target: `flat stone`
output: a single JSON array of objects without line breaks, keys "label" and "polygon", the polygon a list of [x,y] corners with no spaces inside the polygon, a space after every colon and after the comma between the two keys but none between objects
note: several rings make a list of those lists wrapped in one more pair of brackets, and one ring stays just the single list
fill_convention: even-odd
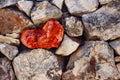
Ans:
[{"label": "flat stone", "polygon": [[67,56],[71,54],[77,49],[80,44],[81,43],[79,43],[75,41],[74,41],[66,35],[64,35],[64,38],[61,44],[57,50],[56,50],[55,54],[65,56]]},{"label": "flat stone", "polygon": [[75,17],[71,16],[72,17],[66,17],[65,20],[65,25],[66,23],[65,30],[66,32],[69,36],[74,37],[82,36],[83,32],[83,26],[81,21],[77,19],[79,18]]},{"label": "flat stone", "polygon": [[115,59],[115,62],[120,62],[120,56],[116,56],[114,59]]},{"label": "flat stone", "polygon": [[52,0],[52,3],[56,5],[59,9],[62,9],[63,3],[64,0]]},{"label": "flat stone", "polygon": [[1,35],[0,36],[0,42],[7,43],[8,44],[19,45],[20,43],[19,39],[14,39],[14,38]]},{"label": "flat stone", "polygon": [[55,6],[51,4],[47,1],[41,1],[43,2],[38,2],[32,10],[31,15],[31,17],[33,21],[35,24],[39,24],[44,22],[52,18],[58,19],[59,18],[62,16],[62,13],[60,9],[59,9]]},{"label": "flat stone", "polygon": [[115,51],[119,56],[120,54],[120,39],[119,39],[112,41],[109,43],[110,45]]},{"label": "flat stone", "polygon": [[18,7],[21,11],[25,12],[28,16],[30,16],[30,12],[33,6],[33,1],[18,1]]},{"label": "flat stone", "polygon": [[14,46],[4,43],[0,43],[0,52],[4,55],[10,60],[12,60],[18,53],[18,48]]},{"label": "flat stone", "polygon": [[64,73],[63,74],[63,80],[115,80],[120,78],[119,72],[118,71],[115,65],[114,59],[114,55],[113,51],[109,46],[107,42],[101,41],[86,41],[84,45],[80,47],[77,51],[72,54],[69,60],[67,67],[67,71]]},{"label": "flat stone", "polygon": [[74,15],[80,15],[86,13],[92,12],[96,10],[98,6],[98,0],[65,0],[65,3],[70,13]]},{"label": "flat stone", "polygon": [[100,4],[106,4],[114,0],[99,0]]},{"label": "flat stone", "polygon": [[0,8],[6,7],[12,5],[16,4],[18,1],[21,1],[19,0],[0,0]]},{"label": "flat stone", "polygon": [[0,9],[0,33],[3,34],[18,33],[20,33],[22,30],[23,29],[32,25],[33,25],[30,20],[26,17],[20,12],[16,11],[12,9]]},{"label": "flat stone", "polygon": [[120,2],[119,0],[115,0],[117,1],[114,1],[110,3],[105,6],[104,6],[96,11],[96,12],[88,14],[83,15],[82,17],[83,23],[84,23],[87,35],[87,37],[90,39],[94,39],[92,38],[96,37],[102,40],[112,40],[120,37]]},{"label": "flat stone", "polygon": [[62,71],[58,63],[56,56],[51,52],[47,50],[43,49],[33,49],[35,50],[28,51],[24,51],[20,53],[21,54],[16,57],[15,58],[13,61],[13,65],[17,79],[20,80],[61,80]]},{"label": "flat stone", "polygon": [[9,60],[5,58],[0,58],[0,80],[16,80],[15,77],[14,72],[13,72],[11,64]]}]

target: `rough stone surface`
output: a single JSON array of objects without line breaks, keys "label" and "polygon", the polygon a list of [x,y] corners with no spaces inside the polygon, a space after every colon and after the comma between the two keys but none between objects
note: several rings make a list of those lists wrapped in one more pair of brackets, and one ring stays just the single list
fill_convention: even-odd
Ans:
[{"label": "rough stone surface", "polygon": [[15,77],[14,73],[12,69],[12,67],[9,61],[5,58],[0,58],[0,80],[16,80]]},{"label": "rough stone surface", "polygon": [[23,11],[29,16],[30,16],[30,12],[33,6],[33,1],[18,1],[18,8]]},{"label": "rough stone surface", "polygon": [[114,1],[110,3],[105,6],[104,6],[96,11],[96,12],[88,14],[83,15],[82,18],[85,26],[86,32],[88,36],[89,39],[96,37],[101,39],[102,40],[112,40],[117,38],[120,37],[120,2],[119,0],[115,0],[117,1]]},{"label": "rough stone surface", "polygon": [[74,37],[82,36],[83,32],[83,26],[81,21],[80,21],[75,17],[72,16],[70,17],[65,18],[65,25],[66,23],[65,30],[66,32],[69,36]]},{"label": "rough stone surface", "polygon": [[49,51],[42,49],[36,49],[29,51],[25,51],[21,53],[13,60],[13,65],[17,79],[20,80],[59,80],[61,79],[62,71],[63,70],[61,70],[56,57],[54,54]]},{"label": "rough stone surface", "polygon": [[64,38],[61,44],[58,49],[57,49],[55,53],[58,55],[67,56],[71,54],[77,49],[80,44],[81,43],[79,43],[75,41],[74,41],[66,35],[64,35]]},{"label": "rough stone surface", "polygon": [[98,0],[65,0],[65,3],[70,13],[76,15],[80,15],[85,13],[92,12],[96,10],[98,6]]},{"label": "rough stone surface", "polygon": [[6,56],[9,60],[12,60],[18,53],[18,48],[14,46],[4,43],[0,43],[0,52]]},{"label": "rough stone surface", "polygon": [[120,62],[120,56],[116,56],[114,59],[115,59],[115,62]]},{"label": "rough stone surface", "polygon": [[31,25],[32,25],[31,21],[21,13],[12,9],[0,9],[0,33],[3,34],[17,33],[21,32],[22,29],[27,27]]},{"label": "rough stone surface", "polygon": [[0,0],[0,8],[6,7],[12,5],[16,4],[18,1],[21,1],[19,0]]},{"label": "rough stone surface", "polygon": [[114,0],[99,0],[100,4],[105,4],[110,2]]},{"label": "rough stone surface", "polygon": [[0,42],[3,42],[8,44],[19,45],[20,43],[21,42],[17,39],[16,39],[9,37],[1,35],[0,36]]},{"label": "rough stone surface", "polygon": [[76,52],[72,54],[69,61],[67,66],[67,70],[63,75],[63,80],[97,80],[95,79],[100,80],[115,80],[119,78],[120,76],[118,71],[115,65],[114,60],[114,55],[113,51],[109,46],[107,42],[101,41],[88,41],[84,43],[86,44],[82,46],[76,51]]},{"label": "rough stone surface", "polygon": [[120,39],[116,39],[118,40],[115,40],[109,43],[110,45],[115,51],[119,56],[120,54]]},{"label": "rough stone surface", "polygon": [[19,38],[20,36],[20,34],[16,33],[12,33],[10,34],[6,34],[7,37],[15,38]]},{"label": "rough stone surface", "polygon": [[63,3],[64,0],[52,0],[52,3],[56,5],[59,9],[62,9]]},{"label": "rough stone surface", "polygon": [[47,1],[44,1],[37,3],[35,7],[34,7],[32,11],[31,16],[32,19],[35,24],[39,24],[48,20],[51,18],[55,18],[56,19],[61,17],[62,15],[62,14],[61,10],[56,7],[52,5]]},{"label": "rough stone surface", "polygon": [[119,63],[116,65],[119,72],[120,74],[120,63]]}]

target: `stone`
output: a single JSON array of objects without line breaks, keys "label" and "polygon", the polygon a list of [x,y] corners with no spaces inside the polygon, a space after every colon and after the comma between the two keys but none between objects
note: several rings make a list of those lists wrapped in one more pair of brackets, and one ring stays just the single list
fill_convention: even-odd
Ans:
[{"label": "stone", "polygon": [[52,18],[58,19],[59,18],[62,16],[62,13],[60,9],[59,9],[55,6],[51,4],[47,1],[44,1],[36,3],[35,7],[33,8],[31,13],[31,17],[34,23],[35,24],[39,24],[44,22]]},{"label": "stone", "polygon": [[11,64],[9,60],[5,58],[0,58],[0,80],[16,80],[15,77],[15,75],[12,68]]},{"label": "stone", "polygon": [[114,59],[115,59],[115,62],[120,62],[120,56],[116,56]]},{"label": "stone", "polygon": [[62,9],[63,3],[64,0],[52,0],[52,3],[58,7],[60,9]]},{"label": "stone", "polygon": [[0,8],[2,8],[12,5],[14,5],[19,1],[21,0],[0,0]]},{"label": "stone", "polygon": [[120,37],[120,2],[119,0],[115,0],[117,1],[114,1],[110,3],[105,6],[104,6],[96,11],[96,12],[88,14],[83,15],[82,18],[83,22],[85,26],[87,37],[89,39],[94,39],[95,37],[101,40],[106,40],[104,41],[109,40],[113,40]]},{"label": "stone", "polygon": [[9,60],[12,60],[18,53],[18,48],[14,46],[4,43],[0,43],[0,52],[6,56]]},{"label": "stone", "polygon": [[21,11],[25,12],[28,16],[30,16],[30,12],[32,8],[34,3],[32,2],[34,1],[18,1],[18,7]]},{"label": "stone", "polygon": [[13,62],[13,66],[15,71],[16,76],[18,80],[61,80],[62,70],[59,65],[57,59],[57,57],[51,52],[47,50],[43,49],[33,49],[35,50],[26,51],[22,51],[18,56],[14,58]]},{"label": "stone", "polygon": [[119,72],[120,74],[120,63],[119,63],[116,65]]},{"label": "stone", "polygon": [[68,35],[72,37],[75,37],[82,36],[83,32],[83,26],[81,21],[76,18],[78,17],[74,17],[72,16],[70,17],[66,17],[65,19],[65,23],[66,27],[65,25],[65,30]]},{"label": "stone", "polygon": [[0,36],[0,42],[3,42],[8,44],[19,45],[20,43],[19,39],[16,39],[9,37],[1,35]]},{"label": "stone", "polygon": [[113,51],[110,47],[107,42],[101,41],[86,41],[84,45],[80,47],[79,48],[77,51],[72,54],[70,58],[68,63],[66,72],[64,73],[63,74],[62,80],[116,80],[116,79],[118,80],[120,77],[119,73],[115,65],[114,59],[114,55]]},{"label": "stone", "polygon": [[112,48],[114,49],[117,55],[120,55],[120,39],[119,39],[112,41],[109,43]]},{"label": "stone", "polygon": [[105,4],[110,2],[114,0],[99,0],[100,4]]},{"label": "stone", "polygon": [[33,25],[31,21],[20,12],[16,11],[12,9],[4,8],[6,9],[0,9],[0,33],[3,34],[19,33],[23,30],[22,29],[26,28],[32,25]]},{"label": "stone", "polygon": [[10,34],[6,34],[7,37],[15,38],[19,38],[20,36],[20,34],[16,33],[12,33]]},{"label": "stone", "polygon": [[58,49],[55,51],[55,54],[65,56],[67,56],[71,54],[79,47],[80,43],[73,40],[66,35],[64,33],[64,37],[62,42]]},{"label": "stone", "polygon": [[74,15],[80,15],[91,12],[95,11],[97,9],[99,2],[98,4],[98,0],[65,0],[65,3],[70,13]]}]

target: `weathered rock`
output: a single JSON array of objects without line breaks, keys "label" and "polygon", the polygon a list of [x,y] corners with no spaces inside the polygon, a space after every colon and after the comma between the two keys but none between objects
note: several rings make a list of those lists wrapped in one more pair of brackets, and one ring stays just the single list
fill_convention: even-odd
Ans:
[{"label": "weathered rock", "polygon": [[33,6],[33,1],[18,1],[18,8],[22,11],[23,11],[29,16],[30,16],[30,12]]},{"label": "weathered rock", "polygon": [[98,6],[98,0],[65,0],[65,3],[70,13],[74,15],[80,15],[85,13],[92,12],[96,10]]},{"label": "weathered rock", "polygon": [[99,0],[100,4],[105,4],[110,2],[114,0]]},{"label": "weathered rock", "polygon": [[119,63],[116,65],[119,72],[120,74],[120,63]]},{"label": "weathered rock", "polygon": [[6,34],[7,37],[15,38],[19,38],[20,36],[20,34],[16,33],[12,33],[10,34]]},{"label": "weathered rock", "polygon": [[120,62],[120,56],[116,56],[114,59],[115,59],[115,62]]},{"label": "weathered rock", "polygon": [[63,75],[63,80],[97,80],[95,79],[100,80],[115,80],[119,78],[120,78],[119,72],[118,72],[116,67],[115,64],[114,59],[114,55],[113,51],[109,46],[107,42],[101,41],[89,41],[84,43],[86,44],[82,46],[77,50],[77,51],[72,54],[69,61],[67,66],[67,70]]},{"label": "weathered rock", "polygon": [[0,0],[0,8],[6,7],[12,5],[16,4],[18,1],[21,1],[19,0]]},{"label": "weathered rock", "polygon": [[14,46],[4,43],[0,43],[0,52],[6,56],[9,60],[12,60],[18,53],[18,48]]},{"label": "weathered rock", "polygon": [[61,44],[58,49],[57,49],[55,53],[58,55],[67,56],[71,54],[77,49],[80,44],[81,43],[79,43],[75,41],[74,41],[66,35],[64,35],[64,38]]},{"label": "weathered rock", "polygon": [[89,39],[96,37],[101,39],[102,40],[112,40],[120,37],[120,2],[119,0],[115,0],[117,1],[114,1],[110,3],[105,6],[104,6],[95,12],[93,13],[83,15],[82,18],[84,24],[86,29],[86,33],[87,33]]},{"label": "weathered rock", "polygon": [[64,0],[52,0],[52,3],[56,5],[59,9],[62,9],[63,3]]},{"label": "weathered rock", "polygon": [[16,39],[9,37],[1,35],[0,36],[0,42],[3,42],[8,44],[19,45],[20,43],[19,39]]},{"label": "weathered rock", "polygon": [[0,33],[3,34],[18,33],[20,33],[22,29],[27,27],[31,25],[32,25],[31,21],[21,13],[12,9],[1,9],[0,12]]},{"label": "weathered rock", "polygon": [[72,16],[70,17],[65,18],[65,22],[66,26],[65,25],[65,30],[68,35],[72,37],[77,37],[82,35],[83,33],[83,26],[81,21],[80,21],[75,17]]},{"label": "weathered rock", "polygon": [[56,19],[61,17],[62,15],[62,14],[61,10],[56,7],[52,5],[47,1],[43,1],[38,3],[37,3],[33,9],[31,15],[31,17],[33,21],[35,24],[39,24],[48,20],[51,18],[55,18]]},{"label": "weathered rock", "polygon": [[116,39],[118,40],[115,40],[109,43],[110,45],[115,51],[119,56],[120,54],[120,39]]},{"label": "weathered rock", "polygon": [[17,56],[13,61],[13,65],[17,79],[20,80],[59,80],[61,79],[62,71],[60,68],[60,65],[59,67],[58,62],[56,56],[51,52],[43,49],[35,49],[33,50],[20,53],[21,54]]},{"label": "weathered rock", "polygon": [[16,80],[15,77],[14,73],[12,69],[11,63],[5,58],[0,58],[0,80]]}]

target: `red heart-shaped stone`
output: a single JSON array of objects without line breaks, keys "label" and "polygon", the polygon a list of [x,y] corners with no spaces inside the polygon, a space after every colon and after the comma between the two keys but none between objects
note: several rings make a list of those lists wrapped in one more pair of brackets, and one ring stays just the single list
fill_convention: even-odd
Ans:
[{"label": "red heart-shaped stone", "polygon": [[47,49],[55,47],[53,48],[57,48],[62,40],[64,31],[64,29],[60,23],[56,20],[55,19],[51,19],[42,27],[30,30],[24,30],[22,33],[20,38],[22,43],[27,47],[30,48],[47,48]]}]

